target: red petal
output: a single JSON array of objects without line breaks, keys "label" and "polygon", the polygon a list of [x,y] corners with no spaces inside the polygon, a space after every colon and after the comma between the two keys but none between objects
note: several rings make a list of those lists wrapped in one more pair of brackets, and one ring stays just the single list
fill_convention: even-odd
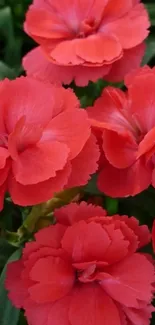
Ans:
[{"label": "red petal", "polygon": [[76,55],[81,58],[86,62],[89,62],[94,64],[98,63],[99,64],[103,64],[104,62],[108,62],[110,63],[116,60],[122,56],[122,48],[120,44],[116,38],[110,35],[98,34],[94,34],[85,39],[81,39],[81,41],[76,44]]},{"label": "red petal", "polygon": [[[107,272],[111,275],[100,282],[101,285],[104,290],[114,299],[120,303],[128,307],[133,307],[138,308],[139,304],[138,300],[150,302],[152,295],[152,289],[153,289],[152,285],[154,281],[154,268],[152,264],[148,260],[145,256],[144,256],[137,253],[108,268]],[[139,268],[137,268],[137,265],[141,265],[139,273]]]},{"label": "red petal", "polygon": [[100,216],[104,216],[106,215],[106,211],[102,208],[98,206],[93,206],[92,204],[88,204],[84,201],[79,204],[75,203],[71,203],[68,205],[54,211],[54,214],[58,222],[65,225],[71,225],[82,220],[86,220],[92,217]]},{"label": "red petal", "polygon": [[129,133],[123,134],[119,134],[113,131],[107,130],[106,129],[103,133],[103,148],[105,155],[107,159],[114,167],[119,168],[126,168],[130,166],[134,163],[136,159],[136,155],[138,148],[138,146],[135,140]]},{"label": "red petal", "polygon": [[120,318],[121,322],[121,325],[134,325],[128,322],[127,321],[126,315],[125,314],[121,308],[120,309],[120,305],[116,304],[116,305],[118,308]]},{"label": "red petal", "polygon": [[101,78],[109,72],[111,65],[105,65],[101,67],[74,66],[61,66],[54,64],[50,61],[48,59],[43,52],[39,46],[37,48],[29,52],[23,59],[23,66],[26,71],[28,76],[32,76],[43,81],[48,81],[54,84],[62,85],[62,83],[66,84],[70,84],[74,80],[77,86],[86,86],[90,80],[94,82]]},{"label": "red petal", "polygon": [[[8,150],[2,147],[0,147],[0,170],[4,168],[6,164],[6,161],[7,159],[10,155]],[[1,138],[0,140],[1,142]]]},{"label": "red petal", "polygon": [[29,324],[36,325],[50,325],[54,322],[54,325],[70,325],[70,323],[68,317],[68,311],[71,297],[67,296],[63,298],[52,304],[46,304],[40,305],[42,304],[29,306],[26,309],[26,316],[29,323]]},{"label": "red petal", "polygon": [[78,65],[83,63],[85,61],[77,55],[76,50],[77,44],[82,40],[78,39],[74,39],[72,40],[66,40],[61,42],[51,51],[50,56],[53,62],[56,62],[56,64],[65,65],[70,65],[68,64],[74,65]]},{"label": "red petal", "polygon": [[108,129],[121,133],[121,134],[129,132],[129,133],[133,133],[135,132],[130,120],[132,119],[129,115],[127,98],[125,93],[119,89],[118,89],[111,87],[106,87],[103,91],[101,97],[98,98],[95,102],[94,106],[92,107],[87,108],[88,115],[90,119],[92,126],[93,126],[97,127],[99,122],[99,127],[101,130]]},{"label": "red petal", "polygon": [[23,264],[22,260],[20,260],[11,262],[7,265],[7,271],[5,283],[5,287],[9,290],[13,285],[13,287],[15,286],[15,282],[17,282],[21,276],[21,273],[23,269]]},{"label": "red petal", "polygon": [[138,80],[135,79],[139,79],[137,78],[142,77],[147,76],[148,78],[147,73],[148,75],[153,73],[153,76],[155,72],[154,68],[149,67],[148,65],[145,65],[143,66],[138,69],[133,70],[130,74],[129,72],[128,74],[125,78],[125,84],[127,88],[128,86],[128,88]]},{"label": "red petal", "polygon": [[101,15],[101,10],[103,10],[108,0],[104,0],[101,2],[98,0],[95,1],[91,0],[88,3],[88,0],[78,0],[73,2],[72,0],[65,0],[67,1],[60,0],[59,2],[51,0],[48,0],[48,3],[45,3],[44,0],[34,0],[33,3],[36,7],[41,8],[48,8],[48,10],[61,12],[61,14],[63,17],[63,19],[66,18],[66,20],[70,26],[75,27],[75,23],[78,22],[78,23],[90,14],[91,17],[93,13],[96,16]]},{"label": "red petal", "polygon": [[99,190],[112,197],[120,197],[133,196],[139,193],[148,188],[151,183],[152,175],[152,166],[146,166],[142,160],[137,160],[137,162],[130,167],[125,169],[118,169],[113,167],[112,165],[108,164],[104,166],[102,171],[99,173],[98,182],[98,186]]},{"label": "red petal", "polygon": [[27,125],[25,116],[24,116],[19,119],[19,120],[16,124],[16,125],[13,131],[9,136],[8,141],[8,148],[12,158],[13,159],[15,160],[18,159],[18,152],[20,152],[27,148],[29,146],[35,145],[40,139],[42,134],[43,128],[34,126],[34,124],[28,124]]},{"label": "red petal", "polygon": [[[123,225],[125,221],[125,223],[128,229],[132,230],[133,232],[136,236],[138,240],[138,248],[140,248],[146,245],[150,242],[151,237],[150,232],[148,228],[148,226],[144,225],[139,225],[139,221],[134,217],[129,217],[124,215],[118,216],[120,215],[116,215],[114,216],[115,220],[120,220],[120,225],[122,230],[126,237],[127,235],[127,238],[129,234],[127,233]],[[131,245],[134,239],[130,237]],[[122,222],[123,220],[123,224]]]},{"label": "red petal", "polygon": [[128,87],[133,84],[136,80],[138,78],[142,76],[144,76],[148,74],[153,72],[153,68],[152,70],[149,66],[145,65],[142,67],[137,68],[139,69],[134,69],[132,72],[128,73],[125,77],[125,82],[124,80],[126,87]]},{"label": "red petal", "polygon": [[[54,97],[56,98],[56,103],[53,112],[53,118],[54,118],[60,114],[67,111],[68,110],[72,110],[75,112],[79,112],[78,108],[80,108],[80,102],[76,96],[73,89],[72,88],[68,88],[66,89],[62,87],[57,87],[59,86],[55,87],[55,93]],[[61,92],[61,97],[60,94],[60,90]]]},{"label": "red petal", "polygon": [[109,296],[105,294],[105,293],[98,285],[94,283],[95,284],[85,284],[80,286],[75,289],[71,302],[69,313],[69,319],[71,324],[78,325],[102,325],[100,324],[109,325],[121,325],[120,320],[119,314],[116,306]]},{"label": "red petal", "polygon": [[[35,241],[30,241],[32,242],[28,242],[26,243],[24,248],[23,249],[23,254],[22,256],[24,261],[28,259],[29,259],[30,255],[39,251],[40,251],[40,244],[39,244]],[[49,250],[49,247],[48,248]]]},{"label": "red petal", "polygon": [[[155,127],[153,127],[144,137],[142,141],[140,142],[137,154],[137,158],[139,158],[143,155],[147,153],[149,154],[147,155],[150,159],[153,154],[154,154],[155,150]],[[151,157],[150,155],[151,153]]]},{"label": "red petal", "polygon": [[49,324],[46,325],[49,325],[53,323],[55,325],[71,325],[69,321],[68,315],[69,311],[70,301],[71,301],[71,297],[66,296],[58,301],[59,302],[54,303],[50,310],[49,316],[48,321],[49,319]]},{"label": "red petal", "polygon": [[38,36],[43,38],[44,39],[51,39],[51,43],[53,39],[60,39],[65,37],[66,38],[72,36],[72,32],[63,21],[59,15],[57,15],[51,11],[45,10],[44,8],[40,8],[38,9],[33,6],[31,6],[26,15],[26,24],[28,33],[30,33],[32,37]]},{"label": "red petal", "polygon": [[[79,2],[82,6],[85,1],[88,7],[88,3],[90,7],[89,8],[89,12],[88,10],[89,17],[96,17],[96,22],[100,22],[100,21],[103,16],[106,9],[105,9],[107,4],[109,1],[110,0],[105,0],[101,1],[101,0],[92,1],[92,5],[91,2],[91,1],[86,0],[82,1],[84,0],[78,0],[77,3],[79,7]],[[82,8],[79,8],[81,13],[83,13]],[[85,15],[84,20],[86,16],[87,15]]]},{"label": "red petal", "polygon": [[15,180],[14,176],[10,176],[8,184],[9,192],[11,196],[14,203],[22,206],[33,205],[41,203],[51,199],[54,194],[62,190],[66,184],[71,171],[70,166],[71,165],[67,164],[62,171],[58,171],[56,174],[56,177],[50,179],[46,181],[31,185],[27,185],[25,186],[19,183]]},{"label": "red petal", "polygon": [[140,3],[133,7],[133,9],[131,10],[125,15],[119,19],[111,22],[103,26],[100,30],[100,31],[104,31],[107,33],[111,33],[115,36],[116,36],[122,46],[122,48],[127,49],[133,48],[143,42],[146,37],[148,36],[149,32],[147,29],[150,27],[150,23],[147,11],[144,6],[144,5]]},{"label": "red petal", "polygon": [[[26,122],[32,124],[37,127],[38,126],[44,127],[49,121],[52,118],[54,101],[53,96],[54,88],[48,84],[44,84],[37,80],[26,77],[22,77],[14,80],[7,80],[3,81],[3,86],[1,92],[1,104],[3,108],[4,106],[6,110],[5,117],[5,121],[9,134],[13,131],[16,124],[21,117],[26,116]],[[45,107],[46,109],[46,115],[45,112]]]},{"label": "red petal", "polygon": [[67,229],[62,240],[62,248],[68,252],[72,257],[74,263],[95,261],[93,260],[103,261],[104,259],[104,254],[109,246],[111,241],[107,233],[102,227],[101,225],[94,222],[90,222],[89,224],[85,224],[87,223],[83,221],[80,221]]},{"label": "red petal", "polygon": [[126,256],[127,256],[128,252],[129,243],[128,238],[125,237],[121,229],[116,229],[116,226],[114,222],[113,224],[109,225],[104,225],[104,228],[111,239],[111,242],[104,255],[104,261],[107,261],[109,265],[110,264],[113,264],[121,260]]},{"label": "red petal", "polygon": [[[88,278],[88,276],[93,274],[95,272],[96,268],[96,263],[97,265],[96,261],[92,261],[90,262],[74,263],[73,262],[73,267],[77,270],[84,270],[85,272],[84,271],[80,277],[79,275],[80,282],[82,277],[83,277],[84,279],[83,274],[85,275],[86,273],[87,277],[86,275],[85,280],[90,280]],[[104,266],[108,264],[103,262],[102,262],[100,262],[104,264]],[[92,280],[91,278],[90,282]],[[85,282],[87,281],[83,281]]]},{"label": "red petal", "polygon": [[22,261],[21,260],[19,261],[12,262],[8,264],[7,269],[5,284],[6,289],[10,292],[9,293],[8,295],[13,304],[16,308],[22,308],[24,305],[25,300],[28,298],[28,284],[31,284],[31,280],[27,281],[27,285],[26,286],[26,282],[21,280],[21,274],[24,266]]},{"label": "red petal", "polygon": [[70,84],[73,78],[73,73],[71,74],[68,73],[68,68],[63,66],[58,66],[49,61],[42,50],[41,47],[37,47],[28,53],[23,59],[23,63],[24,69],[25,69],[28,76],[32,76],[43,81],[48,81],[54,84],[56,84],[61,85],[63,82],[67,84]]},{"label": "red petal", "polygon": [[53,118],[49,124],[47,126],[43,134],[43,141],[49,140],[48,141],[54,140],[63,143],[65,143],[68,147],[70,151],[70,159],[72,159],[76,157],[81,151],[84,146],[90,135],[90,124],[86,113],[84,110],[76,109],[72,109],[70,110],[66,110]]},{"label": "red petal", "polygon": [[31,301],[31,302],[27,307],[26,305],[25,315],[29,324],[34,325],[50,325],[50,323],[48,323],[48,318],[50,311],[52,307],[52,304],[49,303],[45,304],[35,304],[35,303]]},{"label": "red petal", "polygon": [[37,184],[37,183],[45,181],[52,177],[55,177],[58,170],[62,170],[65,165],[67,161],[69,150],[65,144],[54,141],[39,144],[35,147],[31,147],[22,152],[19,156],[18,160],[13,163],[13,173],[17,182],[21,183],[23,185]]},{"label": "red petal", "polygon": [[114,20],[126,14],[132,7],[132,0],[125,1],[123,0],[109,0],[106,7],[105,7],[104,11],[103,20],[103,25],[109,20]]},{"label": "red petal", "polygon": [[141,1],[142,0],[132,0],[133,4],[134,5],[135,5]]},{"label": "red petal", "polygon": [[121,82],[125,77],[128,73],[135,69],[139,68],[140,65],[145,52],[145,49],[146,47],[144,43],[140,43],[142,44],[136,46],[136,47],[126,50],[124,50],[122,58],[113,63],[110,71],[106,77],[105,75],[105,79],[112,82]]},{"label": "red petal", "polygon": [[8,159],[6,160],[6,164],[4,168],[0,169],[0,186],[2,186],[7,179],[8,175],[9,175],[9,171],[11,167],[11,161],[12,160]]},{"label": "red petal", "polygon": [[146,325],[150,324],[150,320],[152,315],[151,315],[153,311],[154,311],[153,306],[146,306],[145,308],[141,309],[137,309],[124,307],[123,309],[126,315],[131,322],[131,324],[136,325]]},{"label": "red petal", "polygon": [[40,282],[29,288],[29,292],[33,300],[38,303],[42,303],[53,302],[59,299],[67,294],[72,288],[75,280],[74,271],[71,265],[58,257],[53,257],[49,256],[49,257],[39,259],[35,264],[30,273],[30,277],[34,282]]},{"label": "red petal", "polygon": [[66,228],[65,226],[58,224],[54,225],[53,227],[53,225],[46,228],[41,229],[39,232],[35,233],[35,238],[37,242],[39,245],[48,246],[55,248],[61,248],[61,240],[65,232]]},{"label": "red petal", "polygon": [[[111,243],[107,251],[104,256],[105,256],[109,263],[115,263],[115,259],[120,258],[119,259],[126,255],[126,253],[131,255],[132,254],[139,248],[149,243],[150,241],[150,235],[149,230],[147,226],[139,226],[139,223],[137,219],[133,217],[129,217],[125,215],[114,215],[111,217],[98,217],[89,219],[89,221],[94,221],[101,224],[107,232],[108,233],[110,238],[111,238]],[[110,255],[109,252],[109,248],[113,258],[109,259]],[[124,245],[123,246],[123,249],[120,249],[120,245]],[[116,248],[116,252],[114,257],[113,250],[114,250],[114,252]],[[116,240],[116,245],[115,243]],[[121,243],[122,240],[122,244]]]},{"label": "red petal", "polygon": [[[68,257],[67,254],[65,254],[64,250],[50,247],[49,246],[47,247],[42,245],[38,245],[38,249],[33,246],[29,242],[29,247],[27,243],[26,250],[25,248],[23,253],[24,265],[24,269],[22,272],[22,279],[26,279],[28,278],[33,266],[34,266],[37,261],[43,258],[48,258],[49,256],[62,258],[63,259],[67,259],[68,261]],[[34,285],[34,280],[29,286],[29,287],[33,285]]]},{"label": "red petal", "polygon": [[67,74],[73,75],[72,76],[72,80],[74,80],[75,84],[78,86],[82,87],[87,86],[89,81],[96,82],[100,79],[104,77],[110,70],[111,66],[111,64],[107,64],[98,67],[96,66],[77,66],[68,68],[68,70]]},{"label": "red petal", "polygon": [[[100,153],[95,138],[92,134],[81,151],[78,156],[74,158],[71,162],[72,170],[67,186],[69,188],[76,186],[81,186],[86,185],[89,179],[90,179],[90,175],[94,173],[98,168],[98,166],[97,161],[98,163]],[[82,168],[79,167],[82,166]]]},{"label": "red petal", "polygon": [[[137,122],[142,133],[145,134],[153,128],[155,124],[155,112],[154,108],[155,102],[155,94],[154,90],[155,84],[155,77],[154,73],[146,71],[146,74],[143,70],[141,74],[138,73],[137,77],[133,78],[133,80],[132,84],[129,84],[129,90],[128,88],[129,98],[131,102],[130,113],[131,114],[132,114],[134,118]],[[149,109],[149,113],[148,115],[148,111]]]}]

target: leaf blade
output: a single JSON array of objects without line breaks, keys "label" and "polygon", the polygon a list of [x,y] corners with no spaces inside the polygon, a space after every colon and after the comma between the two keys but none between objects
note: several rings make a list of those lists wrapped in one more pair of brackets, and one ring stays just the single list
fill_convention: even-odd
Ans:
[{"label": "leaf blade", "polygon": [[19,249],[15,251],[8,260],[8,261],[3,270],[0,277],[0,324],[3,325],[7,325],[11,324],[12,325],[16,325],[18,322],[20,311],[21,310],[16,309],[9,300],[7,294],[7,292],[4,285],[6,272],[7,266],[7,264],[13,261],[18,260],[21,254],[21,249]]}]

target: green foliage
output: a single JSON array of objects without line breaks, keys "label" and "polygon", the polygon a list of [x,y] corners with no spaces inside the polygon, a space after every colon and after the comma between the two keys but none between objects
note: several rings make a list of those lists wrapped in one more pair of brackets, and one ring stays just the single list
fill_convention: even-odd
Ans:
[{"label": "green foliage", "polygon": [[21,252],[20,248],[19,250],[15,251],[8,260],[6,265],[3,270],[0,277],[0,317],[1,325],[16,325],[18,322],[19,318],[20,310],[17,309],[13,307],[9,299],[8,300],[7,292],[5,289],[4,285],[6,272],[7,265],[8,263],[19,259]]},{"label": "green foliage", "polygon": [[19,2],[15,0],[0,0],[0,59],[0,79],[7,77],[12,79],[18,76],[23,72],[21,64],[22,58],[33,46],[33,41],[24,33],[23,28],[23,23],[26,10],[31,1],[27,0]]}]

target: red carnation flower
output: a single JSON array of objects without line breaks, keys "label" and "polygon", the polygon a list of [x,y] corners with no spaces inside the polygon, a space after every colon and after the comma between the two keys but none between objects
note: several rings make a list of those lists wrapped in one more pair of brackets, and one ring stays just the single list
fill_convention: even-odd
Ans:
[{"label": "red carnation flower", "polygon": [[87,111],[92,123],[93,129],[98,139],[102,154],[100,161],[98,184],[99,189],[108,195],[114,197],[134,196],[147,188],[152,184],[155,188],[155,69],[151,69],[146,66],[131,74],[126,77],[126,85],[129,91],[125,92],[112,87],[105,88],[100,98],[96,100],[94,107],[88,108]]},{"label": "red carnation flower", "polygon": [[144,254],[135,252],[150,241],[150,234],[147,226],[140,226],[136,218],[116,215],[109,218],[103,208],[83,203],[79,205],[74,203],[55,211],[57,224],[41,230],[35,234],[35,242],[27,243],[20,261],[16,261],[8,265],[6,281],[6,287],[9,291],[9,297],[16,308],[24,308],[29,325],[99,325],[103,324],[112,325],[148,325],[153,309],[151,305],[154,278],[154,267],[150,258]]},{"label": "red carnation flower", "polygon": [[[0,131],[0,154],[1,158],[0,173],[0,206],[2,209],[4,195],[7,190],[11,194],[12,200],[17,204],[22,205],[33,205],[47,200],[51,198],[55,192],[62,190],[65,186],[70,187],[82,185],[86,185],[91,173],[95,172],[97,168],[96,162],[99,156],[99,152],[94,137],[90,136],[90,128],[87,113],[83,110],[79,109],[79,103],[76,97],[72,91],[59,88],[31,79],[22,77],[12,81],[6,80],[1,82],[0,87],[0,95],[1,101],[0,110],[1,114]],[[82,162],[82,169],[79,171],[79,166]]]},{"label": "red carnation flower", "polygon": [[111,81],[120,81],[124,78],[125,74],[134,68],[138,68],[141,62],[145,48],[143,42],[148,34],[148,29],[150,25],[147,12],[143,4],[138,0],[65,0],[34,0],[26,15],[25,30],[40,46],[33,50],[24,58],[23,63],[25,69],[28,75],[53,82],[69,84],[73,79],[78,86],[84,86],[88,84],[89,80],[94,81],[105,76],[105,78]]}]

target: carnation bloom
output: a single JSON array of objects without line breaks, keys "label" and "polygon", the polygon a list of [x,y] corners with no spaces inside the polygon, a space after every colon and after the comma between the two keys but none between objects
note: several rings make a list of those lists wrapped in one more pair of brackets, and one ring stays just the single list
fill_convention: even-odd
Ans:
[{"label": "carnation bloom", "polygon": [[58,224],[41,230],[35,234],[35,241],[27,243],[20,260],[8,265],[6,280],[6,287],[9,292],[9,297],[15,307],[24,309],[29,325],[102,325],[148,325],[153,309],[151,305],[154,278],[154,267],[150,257],[136,251],[150,241],[150,234],[147,226],[140,226],[136,218],[116,215],[108,217],[105,210],[100,207],[83,202],[79,204],[73,203],[54,212]]},{"label": "carnation bloom", "polygon": [[99,171],[98,184],[99,189],[108,195],[114,197],[118,197],[133,196],[148,188],[152,184],[155,188],[155,70],[146,66],[140,69],[126,77],[126,85],[128,88],[127,92],[111,87],[105,88],[100,98],[97,99],[93,107],[89,107],[87,111],[91,121],[93,129],[98,139],[102,154]]},{"label": "carnation bloom", "polygon": [[[0,95],[1,101],[0,110],[1,114],[0,129],[0,154],[1,158],[0,173],[0,208],[2,208],[4,195],[7,190],[9,192],[14,203],[21,205],[33,205],[47,200],[51,198],[55,192],[62,190],[65,186],[70,187],[82,185],[86,184],[90,176],[97,168],[97,162],[99,154],[94,137],[90,136],[90,128],[87,113],[79,108],[79,102],[74,94],[71,90],[66,90],[61,87],[57,87],[26,77],[22,77],[13,81],[5,80],[0,83]],[[79,171],[79,164],[83,163],[83,167]]]},{"label": "carnation bloom", "polygon": [[60,83],[69,84],[73,79],[77,85],[82,86],[87,85],[89,80],[94,81],[105,76],[105,78],[111,81],[120,81],[124,78],[125,74],[135,68],[139,67],[145,50],[144,41],[148,34],[148,29],[150,25],[147,12],[143,4],[138,0],[55,0],[34,0],[26,15],[25,31],[40,45],[24,57],[23,64],[27,74],[44,80],[48,80],[53,83]]}]

